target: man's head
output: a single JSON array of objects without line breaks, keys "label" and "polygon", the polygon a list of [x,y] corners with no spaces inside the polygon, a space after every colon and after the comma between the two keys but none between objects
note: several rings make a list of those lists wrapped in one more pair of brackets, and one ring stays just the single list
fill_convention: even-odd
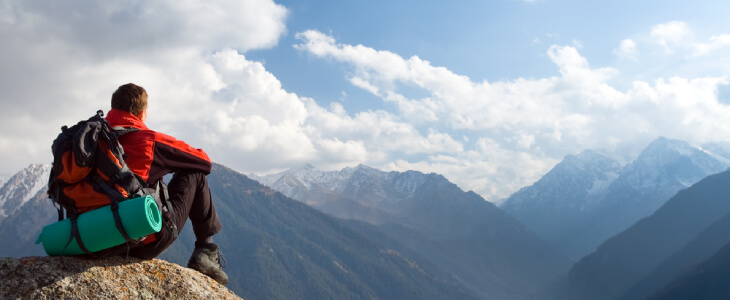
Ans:
[{"label": "man's head", "polygon": [[130,113],[145,121],[146,117],[147,101],[148,96],[145,89],[132,83],[128,83],[119,87],[112,95],[111,104],[111,108],[122,110]]}]

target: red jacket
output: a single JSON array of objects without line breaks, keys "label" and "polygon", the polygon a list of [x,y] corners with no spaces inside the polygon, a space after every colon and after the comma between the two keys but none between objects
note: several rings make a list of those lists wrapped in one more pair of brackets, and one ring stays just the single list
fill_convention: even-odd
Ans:
[{"label": "red jacket", "polygon": [[150,130],[139,118],[127,112],[115,109],[111,109],[107,114],[106,119],[112,127],[133,127],[141,130],[122,135],[120,140],[126,155],[125,161],[130,169],[136,174],[140,176],[149,184],[153,184],[167,174],[185,170],[201,171],[206,174],[210,173],[212,165],[210,159],[202,149],[196,149],[183,142],[168,135]]}]

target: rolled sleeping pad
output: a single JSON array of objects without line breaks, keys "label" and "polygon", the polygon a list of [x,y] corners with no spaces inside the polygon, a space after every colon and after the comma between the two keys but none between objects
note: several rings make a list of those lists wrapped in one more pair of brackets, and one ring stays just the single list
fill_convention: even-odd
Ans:
[{"label": "rolled sleeping pad", "polygon": [[[127,242],[117,228],[110,206],[106,206],[80,214],[77,219],[77,225],[82,242],[90,252],[100,251]],[[148,196],[131,199],[119,203],[118,210],[123,228],[131,238],[136,239],[160,231],[162,224],[161,215],[153,196]],[[69,244],[71,233],[71,219],[65,219],[44,227],[35,244],[43,243],[43,247],[48,256],[71,255],[85,254],[78,245],[75,237]]]}]

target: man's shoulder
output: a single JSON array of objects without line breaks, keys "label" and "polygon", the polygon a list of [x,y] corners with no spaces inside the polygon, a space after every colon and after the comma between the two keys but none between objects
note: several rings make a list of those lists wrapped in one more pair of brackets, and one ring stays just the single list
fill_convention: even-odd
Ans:
[{"label": "man's shoulder", "polygon": [[166,146],[174,148],[188,152],[188,151],[197,152],[202,152],[202,149],[196,149],[184,141],[176,138],[168,134],[155,131],[150,131],[149,135],[150,134],[154,136],[155,143]]},{"label": "man's shoulder", "polygon": [[187,143],[181,140],[176,138],[172,135],[149,129],[145,128],[146,129],[140,129],[125,135],[130,137],[126,141],[132,140],[136,140],[141,142],[154,143],[159,143],[176,148],[181,148],[186,149],[190,147]]},{"label": "man's shoulder", "polygon": [[155,141],[161,142],[169,144],[185,144],[186,146],[185,142],[169,134],[151,130],[150,129],[148,134],[149,134],[154,137]]}]

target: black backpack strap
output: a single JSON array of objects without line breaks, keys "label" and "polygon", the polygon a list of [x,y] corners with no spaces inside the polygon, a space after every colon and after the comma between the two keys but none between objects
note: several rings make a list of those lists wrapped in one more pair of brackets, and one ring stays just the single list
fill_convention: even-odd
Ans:
[{"label": "black backpack strap", "polygon": [[71,215],[70,219],[71,225],[71,233],[69,237],[69,239],[65,247],[66,248],[68,247],[73,240],[75,238],[79,247],[84,253],[88,255],[92,255],[90,251],[86,248],[80,236],[80,233],[78,229],[77,219],[79,214],[77,213],[79,212],[72,212]]},{"label": "black backpack strap", "polygon": [[124,238],[126,242],[130,242],[133,240],[127,233],[122,224],[122,223],[118,210],[118,202],[112,200],[111,208],[115,222],[116,227],[120,233],[121,233]]}]

